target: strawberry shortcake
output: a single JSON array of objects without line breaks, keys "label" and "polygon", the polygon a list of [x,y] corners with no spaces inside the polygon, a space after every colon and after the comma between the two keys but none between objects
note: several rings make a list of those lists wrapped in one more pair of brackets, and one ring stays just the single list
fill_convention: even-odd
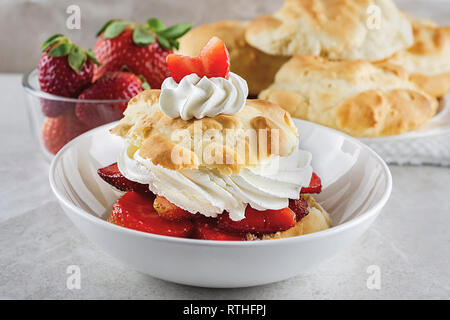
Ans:
[{"label": "strawberry shortcake", "polygon": [[115,188],[125,192],[116,202],[108,219],[112,223],[128,228],[161,235],[208,240],[231,240],[244,241],[283,238],[301,235],[329,228],[331,224],[328,214],[315,200],[312,195],[321,192],[322,187],[320,179],[311,166],[311,153],[299,148],[298,132],[288,113],[276,104],[260,100],[247,100],[248,90],[246,81],[230,71],[230,62],[227,48],[219,38],[212,38],[201,51],[198,57],[190,57],[173,54],[168,55],[167,62],[171,76],[165,79],[160,90],[146,90],[134,97],[129,103],[122,119],[110,132],[124,139],[124,147],[116,163],[98,170],[100,177]]}]

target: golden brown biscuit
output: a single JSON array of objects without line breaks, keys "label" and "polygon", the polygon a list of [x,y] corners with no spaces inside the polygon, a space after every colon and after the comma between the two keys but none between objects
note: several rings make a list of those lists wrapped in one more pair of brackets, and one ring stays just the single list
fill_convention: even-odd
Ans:
[{"label": "golden brown biscuit", "polygon": [[450,27],[438,27],[429,23],[413,21],[413,29],[415,42],[408,50],[402,51],[395,54],[385,61],[394,64],[399,65],[406,69],[411,75],[411,79],[425,91],[436,97],[441,97],[450,91]]},{"label": "golden brown biscuit", "polygon": [[[237,173],[244,167],[255,165],[272,155],[288,156],[297,146],[297,130],[288,113],[277,105],[267,101],[259,100],[247,100],[246,104],[242,110],[235,114],[229,115],[224,114],[209,118],[186,120],[170,118],[162,112],[159,106],[160,90],[147,90],[131,99],[125,112],[125,116],[111,132],[126,139],[139,150],[139,155],[152,161],[152,163],[168,169],[177,170],[188,168],[216,170],[225,174]],[[238,158],[243,153],[239,146],[245,146],[245,158]],[[263,152],[259,150],[266,143],[269,152]],[[208,129],[216,129],[213,135],[208,135]],[[228,139],[230,133],[236,133],[235,139]],[[173,156],[183,155],[183,162]],[[255,136],[246,135],[253,132]],[[215,152],[204,152],[211,149]],[[215,161],[219,156],[221,161]],[[273,142],[275,147],[271,148]],[[235,129],[244,129],[240,131]]]},{"label": "golden brown biscuit", "polygon": [[249,89],[249,96],[257,96],[261,91],[272,83],[276,72],[288,59],[287,57],[268,55],[248,45],[245,39],[245,29],[249,22],[237,21],[223,20],[218,22],[199,26],[193,29],[181,38],[178,53],[189,56],[197,56],[205,44],[209,41],[211,37],[216,36],[223,40],[227,47],[230,55],[231,65],[231,71],[239,75],[247,81]]},{"label": "golden brown biscuit", "polygon": [[290,56],[295,54],[323,56],[332,59],[359,59],[372,61],[384,59],[396,52],[407,48],[413,44],[412,28],[409,21],[403,13],[399,11],[391,0],[286,0],[283,6],[272,15],[259,17],[251,22],[246,31],[246,40],[253,46],[269,54]]},{"label": "golden brown biscuit", "polygon": [[275,78],[275,82],[268,88],[259,94],[259,98],[275,102],[290,112],[292,116],[311,121],[337,129],[358,137],[373,137],[399,134],[417,128],[435,114],[439,104],[436,99],[418,88],[416,84],[409,80],[409,74],[400,67],[384,63],[373,63],[358,60],[348,61],[330,61],[321,57],[305,56],[295,56],[280,69]]},{"label": "golden brown biscuit", "polygon": [[309,214],[297,222],[295,226],[285,231],[269,234],[263,235],[261,238],[256,235],[252,234],[247,234],[247,240],[259,240],[257,239],[265,240],[287,238],[316,232],[320,231],[325,230],[331,227],[331,220],[328,213],[317,203],[313,196],[305,194],[301,196],[307,201]]}]

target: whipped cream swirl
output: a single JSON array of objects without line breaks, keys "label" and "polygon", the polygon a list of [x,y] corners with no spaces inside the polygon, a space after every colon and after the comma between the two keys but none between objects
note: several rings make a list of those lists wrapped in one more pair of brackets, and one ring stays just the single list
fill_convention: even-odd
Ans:
[{"label": "whipped cream swirl", "polygon": [[148,159],[142,158],[139,154],[139,150],[130,157],[127,145],[122,152],[118,162],[119,169],[124,176],[130,180],[149,185],[149,189],[154,193],[163,196],[176,205],[192,213],[200,213],[206,216],[215,217],[224,211],[228,212],[231,219],[237,221],[245,218],[245,209],[248,204],[255,209],[260,210],[272,209],[274,210],[286,208],[290,199],[298,199],[301,188],[309,185],[312,174],[311,159],[311,153],[297,149],[288,157],[272,157],[257,167],[250,167],[242,169],[239,174],[226,175],[202,169],[186,169],[178,171],[170,170],[154,164]]},{"label": "whipped cream swirl", "polygon": [[200,119],[206,117],[213,117],[220,114],[233,114],[239,112],[245,104],[248,93],[248,87],[246,81],[234,73],[230,72],[229,79],[218,77],[209,78],[205,77],[201,78],[194,73],[186,76],[178,83],[171,77],[165,79],[162,85],[159,103],[162,111],[168,116],[172,118],[176,118],[180,117],[184,120],[189,120],[193,118]]}]

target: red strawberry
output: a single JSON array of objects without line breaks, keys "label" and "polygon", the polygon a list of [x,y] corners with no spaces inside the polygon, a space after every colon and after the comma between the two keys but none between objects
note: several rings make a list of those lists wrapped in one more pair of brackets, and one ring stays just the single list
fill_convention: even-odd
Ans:
[{"label": "red strawberry", "polygon": [[129,180],[122,175],[118,168],[117,162],[105,167],[100,169],[99,168],[97,172],[102,179],[114,187],[122,191],[133,191],[150,196],[153,198],[156,196],[149,190],[148,184],[143,184]]},{"label": "red strawberry", "polygon": [[55,154],[68,142],[74,138],[88,130],[88,129],[85,125],[81,123],[73,113],[69,111],[57,117],[53,118],[46,118],[43,125],[42,132],[42,137],[44,145],[50,153]]},{"label": "red strawberry", "polygon": [[201,217],[194,220],[194,225],[195,229],[194,236],[197,239],[209,240],[228,241],[241,241],[246,240],[242,234],[229,232],[223,230],[217,227],[217,219],[209,218],[205,217]]},{"label": "red strawberry", "polygon": [[302,198],[294,200],[292,199],[289,200],[289,208],[294,212],[296,216],[296,220],[299,221],[309,213],[308,206],[308,205],[305,199]]},{"label": "red strawberry", "polygon": [[209,41],[202,49],[198,57],[189,57],[176,54],[171,54],[167,56],[167,64],[173,79],[178,83],[183,77],[193,73],[195,73],[200,77],[206,76],[207,77],[222,77],[228,79],[230,68],[230,60],[228,51],[223,41],[216,37],[212,37]]},{"label": "red strawberry", "polygon": [[178,44],[177,39],[186,33],[190,29],[189,25],[182,23],[166,28],[160,20],[156,19],[149,19],[146,25],[141,25],[121,20],[111,20],[106,23],[97,34],[98,38],[95,48],[95,52],[102,65],[96,69],[94,79],[97,79],[107,72],[120,70],[124,67],[138,75],[142,75],[153,89],[159,89],[164,79],[168,77],[169,73],[166,62],[166,56],[172,52],[172,48],[178,48]]},{"label": "red strawberry", "polygon": [[247,206],[245,214],[245,218],[239,221],[233,221],[226,212],[218,216],[218,226],[224,230],[238,232],[248,232],[264,234],[287,230],[296,224],[296,215],[290,208],[286,208],[279,210],[271,210],[259,211]]},{"label": "red strawberry", "polygon": [[176,221],[169,221],[159,216],[153,207],[153,199],[135,192],[131,191],[119,198],[113,206],[112,212],[108,219],[108,221],[117,225],[136,230],[156,234],[178,237],[188,237],[193,231],[193,224],[190,220]]},{"label": "red strawberry", "polygon": [[[87,86],[92,82],[94,71],[94,64],[98,64],[92,52],[86,50],[74,44],[65,36],[57,34],[45,41],[41,47],[42,53],[39,64],[38,71],[38,76],[41,90],[45,92],[60,96],[74,98]],[[51,117],[58,117],[74,104],[42,99],[42,110],[45,115]]]},{"label": "red strawberry", "polygon": [[[120,99],[129,100],[143,90],[143,83],[140,78],[133,74],[128,72],[109,72],[104,75],[79,95],[78,99],[83,100],[111,100]],[[76,106],[76,114],[81,121],[91,128],[117,120],[121,119],[127,106],[127,102],[108,103],[108,102],[91,103],[87,102],[85,103],[79,102]]]},{"label": "red strawberry", "polygon": [[308,187],[305,187],[301,189],[301,193],[315,193],[317,194],[321,192],[322,187],[320,178],[314,173],[312,173],[312,175],[310,183]]},{"label": "red strawberry", "polygon": [[191,213],[175,205],[170,202],[164,197],[157,195],[154,201],[153,205],[157,213],[162,217],[168,220],[174,221],[181,220],[189,219],[192,217]]},{"label": "red strawberry", "polygon": [[66,112],[67,111],[74,112],[75,107],[76,103],[56,100],[52,100],[44,98],[40,99],[42,113],[47,117],[57,117]]}]

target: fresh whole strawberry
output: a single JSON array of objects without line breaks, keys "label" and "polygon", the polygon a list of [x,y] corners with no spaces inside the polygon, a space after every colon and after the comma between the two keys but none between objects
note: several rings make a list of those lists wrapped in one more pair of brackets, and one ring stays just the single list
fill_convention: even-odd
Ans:
[{"label": "fresh whole strawberry", "polygon": [[153,205],[158,214],[165,219],[173,221],[189,219],[192,218],[192,214],[189,212],[181,208],[170,202],[164,197],[157,195],[154,201]]},{"label": "fresh whole strawberry", "polygon": [[228,241],[241,241],[245,240],[243,234],[232,232],[225,231],[217,226],[217,219],[204,217],[200,217],[195,219],[194,220],[194,227],[195,229],[194,234],[194,238],[199,239],[205,240]]},{"label": "fresh whole strawberry", "polygon": [[118,167],[117,163],[114,163],[106,167],[97,170],[98,175],[106,182],[119,190],[124,191],[134,191],[154,198],[155,196],[149,189],[148,185],[132,181],[123,176]]},{"label": "fresh whole strawberry", "polygon": [[44,145],[50,153],[55,154],[68,142],[74,138],[88,130],[88,128],[78,120],[78,119],[70,110],[65,113],[57,117],[51,118],[46,118],[43,125],[42,132],[42,137]]},{"label": "fresh whole strawberry", "polygon": [[113,206],[112,212],[108,219],[108,221],[120,226],[136,230],[155,234],[178,237],[189,237],[193,231],[193,224],[191,220],[174,221],[170,221],[159,216],[153,207],[153,199],[139,193],[131,191],[126,193],[120,198],[116,202]]},{"label": "fresh whole strawberry", "polygon": [[[38,76],[41,90],[48,93],[63,97],[76,98],[79,93],[92,82],[94,71],[94,64],[98,64],[93,53],[82,48],[73,43],[66,37],[58,33],[46,40],[41,47],[42,52],[38,68]],[[48,99],[41,99],[43,113],[49,117],[56,117],[62,114],[74,104],[72,103]]]},{"label": "fresh whole strawberry", "polygon": [[247,206],[245,213],[245,218],[239,221],[232,221],[227,212],[225,212],[218,216],[218,226],[224,230],[234,232],[247,232],[263,234],[272,233],[286,230],[296,225],[296,215],[290,208],[286,208],[278,210],[271,210],[259,211]]},{"label": "fresh whole strawberry", "polygon": [[101,64],[95,71],[94,79],[98,79],[107,72],[122,70],[124,67],[132,72],[145,78],[152,89],[159,89],[164,79],[168,77],[169,73],[166,62],[167,55],[171,53],[173,48],[178,48],[178,44],[177,39],[190,30],[191,26],[183,23],[171,26],[166,28],[160,20],[152,18],[148,20],[146,25],[141,25],[134,23],[121,20],[111,20],[104,24],[97,35],[98,39],[94,50],[97,57]]},{"label": "fresh whole strawberry", "polygon": [[301,189],[301,193],[312,193],[316,194],[320,193],[322,189],[321,180],[315,173],[312,173],[312,175],[309,186]]},{"label": "fresh whole strawberry", "polygon": [[[118,99],[125,100],[129,100],[143,90],[144,84],[139,77],[131,73],[117,71],[119,72],[109,72],[105,74],[82,92],[78,97],[79,100],[114,100]],[[122,118],[127,105],[127,101],[114,103],[106,102],[79,102],[77,103],[75,112],[79,119],[89,127],[93,128]]]},{"label": "fresh whole strawberry", "polygon": [[228,51],[223,41],[216,37],[212,37],[209,41],[202,49],[198,57],[191,57],[174,54],[169,54],[167,57],[167,63],[171,76],[176,82],[180,82],[182,78],[190,74],[194,73],[201,77],[205,76],[209,78],[214,77],[222,77],[228,79],[230,68],[230,60]]}]

